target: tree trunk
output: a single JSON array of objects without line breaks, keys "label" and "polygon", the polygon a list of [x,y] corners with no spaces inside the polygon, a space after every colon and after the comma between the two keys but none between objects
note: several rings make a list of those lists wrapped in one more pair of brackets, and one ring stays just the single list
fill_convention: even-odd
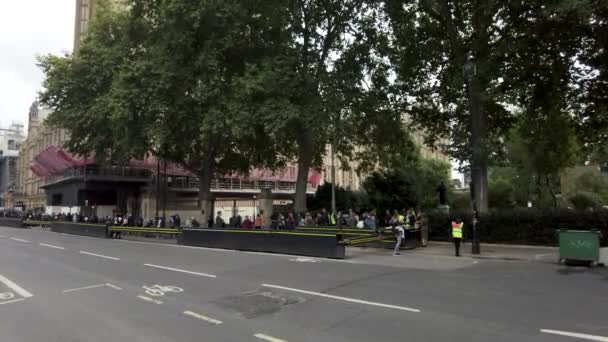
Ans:
[{"label": "tree trunk", "polygon": [[307,211],[306,195],[308,176],[309,170],[312,162],[313,150],[313,142],[312,133],[309,128],[305,128],[299,137],[298,150],[298,166],[296,184],[296,191],[294,199],[294,209],[296,213],[303,213]]},{"label": "tree trunk", "polygon": [[199,207],[201,211],[202,218],[201,227],[208,227],[208,221],[210,218],[213,219],[213,203],[214,199],[210,189],[213,176],[213,168],[212,164],[204,161],[202,166],[198,173],[199,183]]},{"label": "tree trunk", "polygon": [[557,196],[552,186],[550,179],[549,174],[546,174],[545,176],[546,184],[549,190],[551,196],[553,200],[554,206],[555,208],[559,207]]},{"label": "tree trunk", "polygon": [[482,97],[481,93],[482,89],[479,81],[479,77],[476,73],[470,75],[469,84],[469,102],[471,121],[471,138],[472,158],[471,163],[472,179],[474,190],[474,199],[479,213],[486,213],[488,210],[488,205],[487,154],[487,118],[482,105]]}]

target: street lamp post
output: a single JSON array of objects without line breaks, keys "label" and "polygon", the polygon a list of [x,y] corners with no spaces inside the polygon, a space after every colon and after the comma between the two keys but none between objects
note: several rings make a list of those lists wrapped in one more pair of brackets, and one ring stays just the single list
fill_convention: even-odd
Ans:
[{"label": "street lamp post", "polygon": [[487,212],[487,198],[485,198],[487,191],[487,170],[484,141],[485,131],[485,119],[482,112],[479,84],[476,65],[474,60],[469,53],[464,66],[464,77],[466,82],[471,124],[470,141],[470,146],[472,150],[471,167],[471,181],[470,186],[473,216],[472,229],[473,227],[472,248],[472,254],[480,254],[480,249],[478,229],[479,217],[479,211]]},{"label": "street lamp post", "polygon": [[336,207],[335,186],[335,170],[334,157],[333,144],[333,140],[331,144],[330,142],[330,157],[331,179],[331,209],[334,216],[336,215]]}]

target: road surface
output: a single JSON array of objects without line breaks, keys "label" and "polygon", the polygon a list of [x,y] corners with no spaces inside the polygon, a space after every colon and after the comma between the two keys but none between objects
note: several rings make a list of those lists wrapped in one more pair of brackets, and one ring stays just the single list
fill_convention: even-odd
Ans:
[{"label": "road surface", "polygon": [[572,268],[544,263],[442,258],[442,268],[408,267],[407,255],[393,256],[387,264],[358,263],[356,259],[343,261],[198,248],[120,240],[110,240],[60,234],[44,231],[0,227],[0,340],[13,342],[132,341],[158,342],[181,341],[468,341],[608,341],[608,270],[600,268]]}]

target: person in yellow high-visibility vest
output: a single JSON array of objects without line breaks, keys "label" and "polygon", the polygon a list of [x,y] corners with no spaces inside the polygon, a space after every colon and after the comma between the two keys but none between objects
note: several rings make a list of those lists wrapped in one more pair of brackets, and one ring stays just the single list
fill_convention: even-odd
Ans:
[{"label": "person in yellow high-visibility vest", "polygon": [[461,242],[463,238],[463,230],[464,224],[459,218],[455,220],[451,223],[452,228],[452,232],[451,230],[452,237],[454,241],[455,250],[455,254],[458,258],[460,255],[460,248]]}]

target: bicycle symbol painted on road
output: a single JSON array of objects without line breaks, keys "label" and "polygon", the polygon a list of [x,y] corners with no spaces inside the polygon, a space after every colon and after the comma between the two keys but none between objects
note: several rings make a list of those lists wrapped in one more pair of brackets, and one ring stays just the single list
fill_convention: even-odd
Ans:
[{"label": "bicycle symbol painted on road", "polygon": [[155,285],[149,286],[142,286],[142,288],[146,290],[145,293],[151,296],[163,296],[166,295],[164,294],[169,292],[178,293],[183,292],[183,289],[179,287],[173,286],[163,286],[156,284]]},{"label": "bicycle symbol painted on road", "polygon": [[14,298],[14,294],[9,292],[5,293],[0,293],[0,300],[8,300]]}]

